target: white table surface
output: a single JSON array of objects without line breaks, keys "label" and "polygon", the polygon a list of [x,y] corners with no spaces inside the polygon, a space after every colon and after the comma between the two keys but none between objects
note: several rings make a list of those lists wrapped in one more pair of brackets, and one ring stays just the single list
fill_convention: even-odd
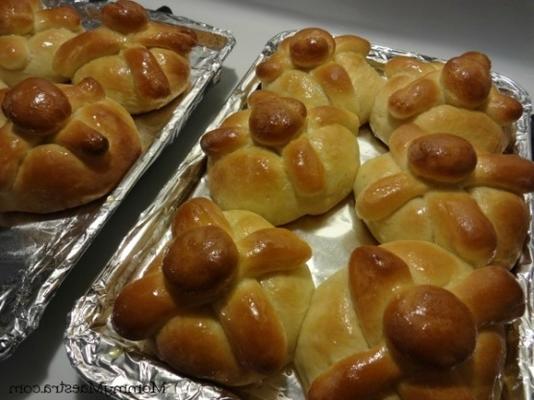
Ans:
[{"label": "white table surface", "polygon": [[58,291],[45,313],[40,326],[19,348],[13,356],[0,364],[0,399],[58,400],[83,399],[105,400],[105,396],[98,394],[53,393],[55,394],[13,394],[13,385],[73,385],[82,383],[70,365],[63,346],[63,335],[66,325],[66,316],[76,299],[83,294],[101,268],[111,256],[124,235],[170,177],[190,148],[216,113],[239,78],[248,68],[268,39],[280,31],[310,26],[322,26],[336,33],[352,33],[362,35],[375,43],[447,58],[468,50],[479,50],[487,53],[493,59],[493,69],[513,78],[534,95],[534,2],[530,0],[443,1],[421,0],[332,0],[328,1],[254,0],[247,1],[187,0],[139,0],[146,7],[153,9],[166,4],[177,14],[233,31],[238,43],[225,64],[221,82],[206,93],[204,101],[193,114],[178,139],[168,147],[139,182],[84,255]]}]

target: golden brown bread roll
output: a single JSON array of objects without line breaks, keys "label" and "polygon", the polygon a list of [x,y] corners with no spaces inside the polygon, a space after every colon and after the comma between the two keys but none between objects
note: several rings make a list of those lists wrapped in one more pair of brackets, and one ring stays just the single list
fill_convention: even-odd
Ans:
[{"label": "golden brown bread roll", "polygon": [[389,143],[392,132],[400,125],[412,122],[430,132],[445,132],[461,136],[470,141],[478,150],[492,152],[502,152],[509,144],[511,140],[510,126],[522,115],[522,105],[513,98],[501,93],[492,84],[490,71],[491,63],[486,55],[476,52],[468,52],[460,56],[452,58],[445,63],[428,63],[406,57],[398,57],[391,60],[386,64],[385,71],[387,82],[377,95],[371,115],[370,122],[373,131],[384,143]]},{"label": "golden brown bread roll", "polygon": [[53,69],[53,59],[57,50],[62,44],[82,31],[80,16],[74,8],[69,6],[64,6],[51,9],[43,9],[40,0],[1,0],[0,5],[0,78],[11,86],[29,77],[37,76],[58,82],[68,80]]},{"label": "golden brown bread roll", "polygon": [[376,94],[383,85],[383,80],[375,70],[367,62],[365,58],[371,49],[368,40],[352,35],[344,35],[334,38],[327,32],[318,28],[306,28],[281,42],[276,52],[257,67],[256,72],[263,84],[263,89],[275,92],[283,96],[294,97],[301,101],[309,108],[328,105],[338,107],[357,115],[362,125],[367,122]]},{"label": "golden brown bread roll", "polygon": [[402,239],[414,239],[434,242],[455,253],[472,264],[479,266],[492,262],[512,267],[518,258],[528,230],[529,214],[521,194],[534,191],[534,163],[511,154],[505,155],[479,152],[466,140],[458,136],[447,134],[430,134],[412,123],[400,127],[390,136],[390,152],[367,162],[361,167],[355,183],[356,205],[357,214],[363,219],[377,240],[382,243]]},{"label": "golden brown bread roll", "polygon": [[522,315],[524,308],[524,296],[521,288],[510,273],[500,266],[486,266],[476,270],[447,251],[431,243],[415,241],[398,241],[376,246],[361,246],[352,253],[348,267],[340,270],[317,288],[302,327],[296,350],[295,363],[310,400],[338,400],[401,399],[406,400],[443,399],[500,400],[502,371],[506,354],[503,325]]},{"label": "golden brown bread roll", "polygon": [[354,114],[331,106],[322,106],[308,109],[298,100],[259,90],[249,98],[249,109],[235,113],[226,119],[220,128],[205,134],[201,141],[202,148],[209,157],[208,170],[208,185],[213,199],[222,209],[246,209],[259,214],[275,225],[283,224],[307,214],[320,214],[326,212],[350,193],[350,188],[353,183],[359,164],[359,155],[356,134],[359,126],[358,119]]},{"label": "golden brown bread roll", "polygon": [[154,337],[159,357],[179,372],[231,386],[240,386],[259,381],[268,375],[275,373],[292,360],[298,333],[313,290],[311,276],[305,264],[312,254],[309,246],[288,230],[274,227],[258,215],[245,211],[221,211],[210,199],[196,198],[183,204],[178,210],[173,221],[173,240],[163,257],[157,258],[144,276],[124,287],[114,305],[112,321],[117,332],[128,339],[137,340]]},{"label": "golden brown bread roll", "polygon": [[196,34],[190,29],[163,23],[150,21],[147,12],[138,4],[129,0],[119,0],[103,7],[101,11],[103,26],[75,37],[63,44],[58,50],[54,58],[54,68],[60,74],[76,83],[87,77],[92,77],[101,83],[107,95],[121,104],[132,114],[142,113],[163,107],[186,90],[189,84],[190,68],[188,57],[191,48],[197,44]]},{"label": "golden brown bread roll", "polygon": [[106,98],[103,89],[95,80],[88,78],[75,85],[56,85],[41,78],[28,78],[10,89],[0,90],[0,98],[3,98],[0,134],[0,212],[15,211],[46,213],[82,205],[107,194],[119,181],[142,151],[135,123],[125,109],[111,99]]}]

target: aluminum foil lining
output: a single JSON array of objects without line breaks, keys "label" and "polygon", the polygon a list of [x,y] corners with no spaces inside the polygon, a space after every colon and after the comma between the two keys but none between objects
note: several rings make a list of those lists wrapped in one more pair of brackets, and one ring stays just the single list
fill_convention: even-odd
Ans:
[{"label": "aluminum foil lining", "polygon": [[[135,183],[154,161],[166,145],[172,142],[178,135],[183,125],[202,98],[209,83],[218,81],[223,61],[234,46],[235,40],[230,32],[182,17],[150,11],[151,19],[189,27],[198,32],[199,44],[191,52],[191,87],[186,93],[162,109],[136,117],[135,122],[140,131],[144,152],[113,192],[104,199],[68,211],[41,216],[27,213],[10,213],[0,214],[0,360],[9,357],[21,342],[36,328],[47,305],[66,276]],[[106,1],[91,5],[86,1],[71,1],[81,13],[85,27],[95,26],[96,12]],[[44,0],[49,7],[70,2],[62,0]]]},{"label": "aluminum foil lining", "polygon": [[[173,399],[204,400],[213,399],[304,400],[305,396],[292,367],[258,385],[232,391],[179,375],[155,358],[150,342],[132,342],[118,336],[111,327],[109,318],[115,298],[126,283],[141,276],[155,256],[162,252],[171,239],[170,226],[175,209],[189,197],[208,195],[205,178],[206,160],[198,142],[172,178],[161,191],[153,203],[141,216],[87,293],[77,301],[71,313],[65,340],[68,355],[73,365],[84,379],[96,385],[117,399]],[[354,216],[354,200],[350,197],[325,215],[304,217],[286,226],[308,241],[313,250],[313,257],[308,263],[316,285],[346,264],[350,253],[358,244],[376,243],[363,224]],[[511,363],[515,368],[519,366],[522,378],[511,379],[508,399],[530,399],[534,377],[533,346],[532,247],[532,223],[529,238],[517,269],[517,275],[528,296],[528,310],[517,326],[519,355]],[[258,88],[260,83],[255,74],[255,66],[273,52],[281,41],[293,32],[282,32],[269,42],[235,89],[208,130],[218,127],[228,115],[245,107],[248,95]],[[527,93],[513,81],[499,74],[493,74],[494,81],[500,89],[518,99],[524,107],[523,117],[515,124],[516,140],[514,151],[527,158],[532,157],[530,130],[531,103]],[[386,147],[373,136],[370,131],[363,129],[358,138],[362,163],[386,151]],[[437,59],[374,45],[368,59],[380,71],[386,61],[397,55],[415,56],[425,60]],[[158,391],[113,390],[121,385],[130,389],[153,387]],[[533,210],[533,198],[528,196],[531,214]]]}]

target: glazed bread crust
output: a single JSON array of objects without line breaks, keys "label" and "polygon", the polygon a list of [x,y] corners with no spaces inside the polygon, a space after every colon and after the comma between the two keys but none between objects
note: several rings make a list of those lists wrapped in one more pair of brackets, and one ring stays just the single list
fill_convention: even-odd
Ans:
[{"label": "glazed bread crust", "polygon": [[307,214],[323,214],[349,194],[359,165],[359,155],[356,135],[359,123],[354,114],[332,106],[323,106],[307,109],[304,104],[294,98],[282,97],[270,92],[257,91],[249,99],[249,109],[234,114],[227,118],[219,129],[206,133],[201,141],[201,146],[209,158],[208,169],[208,183],[212,197],[223,209],[247,209],[259,214],[275,225],[284,224]]},{"label": "glazed bread crust", "polygon": [[301,101],[309,108],[320,106],[334,106],[357,115],[361,125],[367,122],[376,94],[383,85],[383,80],[372,66],[365,59],[370,50],[370,43],[366,40],[354,35],[342,35],[334,38],[327,32],[319,28],[307,28],[282,41],[274,54],[257,66],[256,72],[263,84],[263,89],[275,92],[283,96],[293,97]]},{"label": "glazed bread crust", "polygon": [[75,8],[68,6],[64,6],[51,9],[43,9],[40,0],[3,0],[0,4],[0,79],[11,86],[29,77],[40,77],[59,82],[68,80],[55,71],[53,67],[54,56],[60,46],[82,31],[81,19]]},{"label": "glazed bread crust", "polygon": [[105,97],[103,89],[95,80],[88,78],[76,85],[57,85],[41,78],[28,78],[10,89],[2,89],[2,113],[0,133],[0,211],[20,211],[42,213],[57,211],[82,205],[105,195],[111,191],[141,153],[140,139],[132,118],[119,104]]},{"label": "glazed bread crust", "polygon": [[504,151],[511,141],[510,125],[522,115],[522,105],[511,97],[501,93],[492,83],[490,71],[491,63],[487,56],[478,52],[467,52],[444,63],[428,63],[406,57],[398,57],[391,60],[386,64],[385,71],[387,82],[377,95],[370,119],[370,124],[374,133],[385,143],[389,144],[392,132],[402,124],[413,123],[432,133],[443,132],[462,136],[473,144],[477,150],[498,153]]},{"label": "glazed bread crust", "polygon": [[479,266],[494,262],[511,268],[516,263],[527,234],[529,215],[522,194],[534,191],[534,163],[511,154],[505,155],[479,152],[466,140],[458,136],[447,134],[430,134],[412,123],[397,129],[390,138],[390,152],[367,162],[361,167],[355,183],[356,209],[358,216],[363,219],[377,240],[382,243],[394,240],[410,239],[425,240],[436,243],[453,252],[474,265]]},{"label": "glazed bread crust", "polygon": [[407,400],[470,399],[499,400],[502,386],[501,378],[506,352],[503,325],[521,316],[524,311],[524,296],[521,288],[512,275],[501,266],[486,266],[475,270],[469,265],[445,250],[431,243],[415,241],[397,241],[378,246],[361,246],[352,253],[348,267],[339,271],[317,288],[303,325],[296,352],[295,363],[307,391],[308,399],[315,400],[403,399]]},{"label": "glazed bread crust", "polygon": [[103,7],[101,11],[103,26],[79,35],[64,43],[58,50],[54,58],[54,68],[63,77],[77,83],[87,77],[92,77],[100,82],[109,96],[124,106],[130,113],[135,114],[146,112],[163,107],[186,90],[189,84],[190,70],[188,55],[197,42],[196,34],[188,28],[150,21],[147,12],[138,4],[129,0],[119,0]]},{"label": "glazed bread crust", "polygon": [[173,241],[163,257],[158,257],[144,276],[124,287],[114,305],[112,321],[117,332],[128,339],[136,340],[154,338],[159,357],[179,372],[231,386],[241,386],[256,382],[278,371],[292,360],[298,333],[313,291],[313,282],[305,263],[311,256],[311,250],[307,244],[288,230],[274,227],[258,215],[245,211],[222,211],[209,199],[195,198],[185,203],[178,209],[173,222]]}]

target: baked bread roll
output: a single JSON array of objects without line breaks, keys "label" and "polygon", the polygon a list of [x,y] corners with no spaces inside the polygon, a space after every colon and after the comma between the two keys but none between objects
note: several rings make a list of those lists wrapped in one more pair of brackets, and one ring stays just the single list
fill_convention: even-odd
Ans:
[{"label": "baked bread roll", "polygon": [[74,8],[69,6],[64,6],[51,9],[43,9],[40,0],[1,0],[0,5],[0,78],[11,86],[27,78],[36,76],[49,79],[58,82],[68,80],[53,70],[53,58],[59,46],[82,31],[80,16]]},{"label": "baked bread roll", "polygon": [[9,90],[1,91],[3,117],[7,120],[0,129],[0,212],[17,211],[48,213],[82,205],[107,194],[119,181],[140,154],[141,146],[136,127],[131,117],[123,107],[106,97],[102,88],[95,80],[88,78],[76,85],[56,85],[41,78],[30,78],[21,82]]},{"label": "baked bread roll", "polygon": [[503,325],[521,316],[524,310],[524,297],[521,287],[507,270],[499,266],[487,266],[475,270],[447,251],[431,243],[414,241],[397,241],[378,246],[361,246],[352,253],[348,267],[340,270],[317,288],[301,330],[295,357],[295,364],[306,389],[308,400],[343,400],[396,399],[411,400],[440,399],[499,400],[502,385],[500,381],[506,354]]},{"label": "baked bread roll", "polygon": [[246,209],[259,214],[275,225],[284,224],[307,214],[323,214],[349,194],[359,165],[359,154],[356,136],[359,124],[355,114],[329,106],[321,106],[308,109],[298,100],[263,91],[258,91],[249,97],[249,109],[235,113],[226,119],[220,128],[205,134],[200,143],[208,158],[208,184],[212,198],[223,209]]},{"label": "baked bread roll", "polygon": [[397,128],[390,138],[390,152],[362,164],[355,185],[357,214],[367,225],[377,240],[382,243],[402,239],[416,239],[434,242],[453,252],[474,265],[479,266],[492,262],[512,267],[518,258],[528,230],[529,213],[521,194],[534,191],[534,163],[516,155],[476,152],[473,145],[461,137],[449,134],[430,134],[412,123]]},{"label": "baked bread roll", "polygon": [[300,31],[281,42],[276,52],[266,60],[257,66],[256,72],[263,84],[262,88],[286,96],[297,98],[309,108],[328,105],[338,107],[357,115],[362,125],[367,122],[376,94],[383,85],[383,80],[374,68],[367,63],[366,57],[370,50],[370,43],[365,39],[351,35],[344,35],[334,38],[327,32],[318,28],[308,28]]},{"label": "baked bread roll", "polygon": [[511,140],[510,125],[522,115],[522,105],[511,97],[501,93],[492,83],[490,70],[491,62],[486,55],[476,52],[468,52],[458,57],[454,57],[445,63],[428,63],[406,57],[397,57],[386,63],[385,72],[388,81],[378,94],[370,118],[370,124],[375,135],[388,145],[393,131],[400,125],[412,122],[431,133],[440,132],[451,133],[469,140],[477,150],[499,153],[506,149]]},{"label": "baked bread roll", "polygon": [[211,380],[229,386],[238,386],[250,384],[278,371],[292,360],[299,330],[313,291],[311,276],[305,264],[312,254],[309,246],[288,230],[274,227],[258,215],[245,211],[222,211],[207,198],[195,198],[183,204],[177,211],[172,224],[173,239],[164,256],[157,259],[142,278],[125,286],[115,302],[111,321],[119,334],[131,340],[154,338],[158,356],[176,370],[189,376]]},{"label": "baked bread roll", "polygon": [[132,114],[141,113],[161,108],[186,90],[189,84],[190,68],[188,54],[197,41],[195,33],[190,29],[163,23],[150,21],[147,12],[137,3],[127,0],[120,0],[104,6],[101,11],[102,27],[81,34],[63,44],[58,50],[54,59],[54,68],[64,77],[77,83],[87,77],[92,77],[101,83],[107,95],[121,104]]}]

